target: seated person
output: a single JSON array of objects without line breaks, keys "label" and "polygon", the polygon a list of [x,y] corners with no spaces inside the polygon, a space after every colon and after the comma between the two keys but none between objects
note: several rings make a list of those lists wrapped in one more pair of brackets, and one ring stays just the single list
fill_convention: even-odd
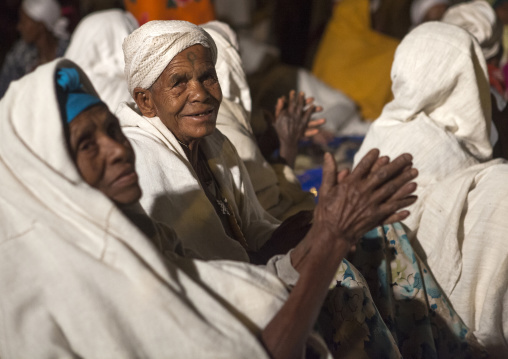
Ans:
[{"label": "seated person", "polygon": [[0,73],[0,98],[4,95],[11,81],[15,80],[32,71],[38,66],[63,55],[69,43],[67,29],[67,19],[61,16],[61,9],[59,3],[55,0],[23,0],[20,8],[17,28],[21,35],[21,39],[15,44],[6,57]]},{"label": "seated person", "polygon": [[[215,127],[222,96],[214,65],[217,57],[216,45],[210,35],[198,26],[183,21],[152,21],[142,26],[126,38],[123,45],[126,65],[125,71],[129,90],[138,105],[124,104],[118,108],[117,113],[124,131],[131,142],[139,159],[137,169],[140,176],[140,184],[145,194],[141,200],[141,205],[151,217],[173,228],[184,244],[204,259],[229,259],[249,261],[249,253],[252,260],[264,262],[275,253],[285,253],[301,239],[308,228],[311,215],[288,218],[276,232],[280,222],[268,214],[258,202],[247,172],[233,145]],[[205,232],[208,238],[205,242],[200,240]]]},{"label": "seated person", "polygon": [[69,60],[55,60],[13,84],[0,104],[0,127],[3,139],[0,143],[0,287],[2,291],[0,298],[0,354],[2,358],[96,357],[263,358],[331,357],[320,336],[311,332],[331,282],[337,283],[337,297],[343,305],[336,308],[335,335],[346,338],[331,349],[337,356],[355,353],[363,357],[376,357],[381,350],[389,358],[400,357],[394,340],[378,314],[360,274],[343,259],[362,233],[382,222],[390,223],[408,215],[407,211],[396,212],[416,199],[410,195],[415,188],[410,156],[404,155],[390,163],[372,151],[355,171],[337,173],[332,156],[326,156],[321,198],[312,227],[301,245],[292,252],[290,261],[300,276],[291,291],[281,280],[266,270],[246,263],[220,261],[206,262],[178,257],[181,246],[175,236],[154,236],[155,244],[165,243],[165,256],[122,214],[122,210],[136,202],[142,194],[134,167],[134,153],[117,120],[97,96],[90,82],[81,70]]},{"label": "seated person", "polygon": [[505,85],[504,77],[500,68],[500,61],[503,51],[502,41],[503,31],[503,26],[492,6],[487,1],[470,1],[465,3],[460,4],[450,7],[444,15],[442,21],[451,24],[456,25],[466,30],[470,33],[478,40],[487,63],[492,101],[492,121],[490,131],[490,139],[494,151],[493,156],[508,159],[508,110]]},{"label": "seated person", "polygon": [[118,9],[107,10],[95,12],[82,19],[73,33],[69,46],[66,51],[64,57],[73,61],[81,67],[88,75],[94,87],[108,107],[115,111],[119,103],[132,99],[125,84],[123,51],[121,45],[125,37],[138,27],[136,19],[128,12]]},{"label": "seated person", "polygon": [[505,243],[508,188],[506,184],[508,173],[508,166],[499,160],[491,161],[492,149],[489,139],[491,108],[488,76],[485,58],[477,41],[466,31],[454,25],[436,22],[424,24],[414,29],[398,47],[392,71],[394,101],[385,106],[382,116],[373,123],[356,157],[355,162],[372,148],[379,148],[382,154],[394,157],[408,150],[414,157],[414,164],[419,170],[417,193],[420,199],[411,207],[412,216],[403,220],[415,248],[421,247],[419,252],[459,315],[478,338],[494,354],[508,351],[508,322],[505,314],[508,310],[508,284],[505,280],[508,267],[508,248]]},{"label": "seated person", "polygon": [[[268,213],[277,218],[283,220],[303,210],[314,210],[314,199],[312,194],[303,191],[291,165],[295,160],[298,141],[304,134],[311,135],[317,130],[311,128],[305,131],[311,115],[317,109],[310,101],[306,105],[304,96],[297,97],[293,93],[290,97],[290,106],[284,107],[281,100],[276,121],[276,128],[283,127],[279,132],[282,137],[280,141],[281,147],[280,153],[286,163],[268,163],[258,145],[251,126],[251,112],[252,108],[250,92],[238,50],[236,35],[228,25],[217,21],[213,21],[200,26],[208,32],[215,42],[218,51],[216,67],[217,75],[223,96],[220,108],[218,113],[216,126],[234,145],[247,170],[259,203]],[[311,126],[322,122],[312,120]],[[294,122],[296,126],[289,126]]]}]

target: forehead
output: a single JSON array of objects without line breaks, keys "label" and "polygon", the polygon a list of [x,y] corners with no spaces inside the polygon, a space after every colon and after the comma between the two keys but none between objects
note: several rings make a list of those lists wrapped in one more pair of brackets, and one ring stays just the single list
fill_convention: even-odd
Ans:
[{"label": "forehead", "polygon": [[214,66],[211,51],[207,48],[202,45],[198,44],[190,47],[184,50],[175,56],[167,66],[164,72],[173,70],[173,71],[177,70],[181,68],[192,68],[198,65],[205,65]]},{"label": "forehead", "polygon": [[70,122],[69,127],[71,136],[79,135],[79,133],[85,130],[92,125],[100,126],[104,124],[107,120],[116,118],[109,110],[107,106],[103,104],[99,104],[89,108],[82,112],[78,115]]}]

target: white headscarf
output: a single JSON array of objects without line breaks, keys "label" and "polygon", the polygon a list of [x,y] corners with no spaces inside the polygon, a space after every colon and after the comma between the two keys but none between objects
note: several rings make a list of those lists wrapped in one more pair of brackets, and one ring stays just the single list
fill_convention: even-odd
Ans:
[{"label": "white headscarf", "polygon": [[150,21],[136,30],[124,40],[123,47],[125,62],[125,74],[127,81],[130,95],[133,95],[134,88],[139,87],[145,89],[150,88],[159,77],[167,66],[175,56],[184,50],[196,44],[200,44],[211,50],[212,59],[215,64],[217,57],[217,52],[215,44],[210,35],[204,30],[198,26],[185,21]]},{"label": "white headscarf", "polygon": [[110,110],[114,111],[120,102],[132,100],[128,90],[124,73],[124,57],[122,47],[123,40],[138,27],[137,21],[130,13],[117,9],[94,12],[81,20],[73,34],[69,46],[66,51],[65,57],[75,62],[86,72],[103,101],[109,106]]},{"label": "white headscarf", "polygon": [[42,22],[46,27],[50,31],[59,39],[66,39],[70,36],[67,31],[68,20],[64,17],[61,16],[61,8],[56,0],[23,0],[22,5],[23,11],[31,18],[36,21]]},{"label": "white headscarf", "polygon": [[456,5],[449,8],[443,16],[442,21],[451,24],[456,25],[466,30],[474,36],[480,44],[484,55],[487,60],[496,55],[500,50],[503,32],[503,26],[491,5],[486,0],[477,0]]},{"label": "white headscarf", "polygon": [[[389,155],[392,159],[405,152],[412,153],[414,166],[419,170],[417,194],[422,195],[427,186],[440,180],[452,173],[491,158],[492,150],[489,140],[489,131],[491,119],[490,92],[485,59],[479,45],[468,32],[456,26],[438,22],[431,22],[420,25],[407,35],[397,49],[391,73],[393,100],[385,106],[381,116],[372,124],[360,149],[355,158],[355,163],[372,148],[379,148],[382,155]],[[406,221],[417,221],[416,208],[425,202],[421,195],[419,200],[413,207],[413,214]]]}]

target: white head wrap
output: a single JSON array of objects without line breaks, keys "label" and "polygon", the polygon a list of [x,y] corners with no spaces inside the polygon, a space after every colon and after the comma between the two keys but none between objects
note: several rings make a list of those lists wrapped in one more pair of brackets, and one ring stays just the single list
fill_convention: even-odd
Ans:
[{"label": "white head wrap", "polygon": [[41,22],[45,25],[47,29],[53,33],[58,39],[66,39],[70,36],[67,31],[68,19],[61,16],[61,8],[56,0],[23,0],[22,5],[22,9],[29,17],[36,21]]},{"label": "white head wrap", "polygon": [[215,65],[217,57],[217,50],[214,42],[210,35],[204,30],[198,26],[185,21],[150,21],[136,30],[124,40],[123,45],[125,64],[125,74],[127,81],[130,95],[133,95],[134,88],[138,87],[146,89],[150,88],[159,77],[167,66],[176,55],[193,45],[200,44],[211,50],[212,59]]},{"label": "white head wrap", "polygon": [[487,1],[480,0],[460,4],[450,7],[444,15],[442,21],[451,24],[456,25],[466,30],[474,36],[480,44],[484,55],[487,60],[496,55],[499,51],[501,44],[503,32],[503,26],[497,17],[495,11]]}]

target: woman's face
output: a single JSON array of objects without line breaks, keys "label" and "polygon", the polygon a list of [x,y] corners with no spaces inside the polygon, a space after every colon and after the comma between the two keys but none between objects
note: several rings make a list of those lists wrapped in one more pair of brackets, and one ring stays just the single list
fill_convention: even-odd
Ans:
[{"label": "woman's face", "polygon": [[219,107],[222,100],[222,94],[211,55],[210,50],[201,45],[193,45],[175,56],[158,79],[150,89],[153,109],[155,113],[172,133],[183,143],[189,144],[214,132]]},{"label": "woman's face", "polygon": [[99,190],[114,202],[121,205],[127,205],[138,201],[141,196],[141,190],[138,183],[138,177],[135,171],[135,155],[129,142],[122,132],[117,118],[108,110],[107,106],[102,104],[93,106],[79,114],[69,125],[70,138],[69,142],[72,156],[83,179],[91,186]]}]

